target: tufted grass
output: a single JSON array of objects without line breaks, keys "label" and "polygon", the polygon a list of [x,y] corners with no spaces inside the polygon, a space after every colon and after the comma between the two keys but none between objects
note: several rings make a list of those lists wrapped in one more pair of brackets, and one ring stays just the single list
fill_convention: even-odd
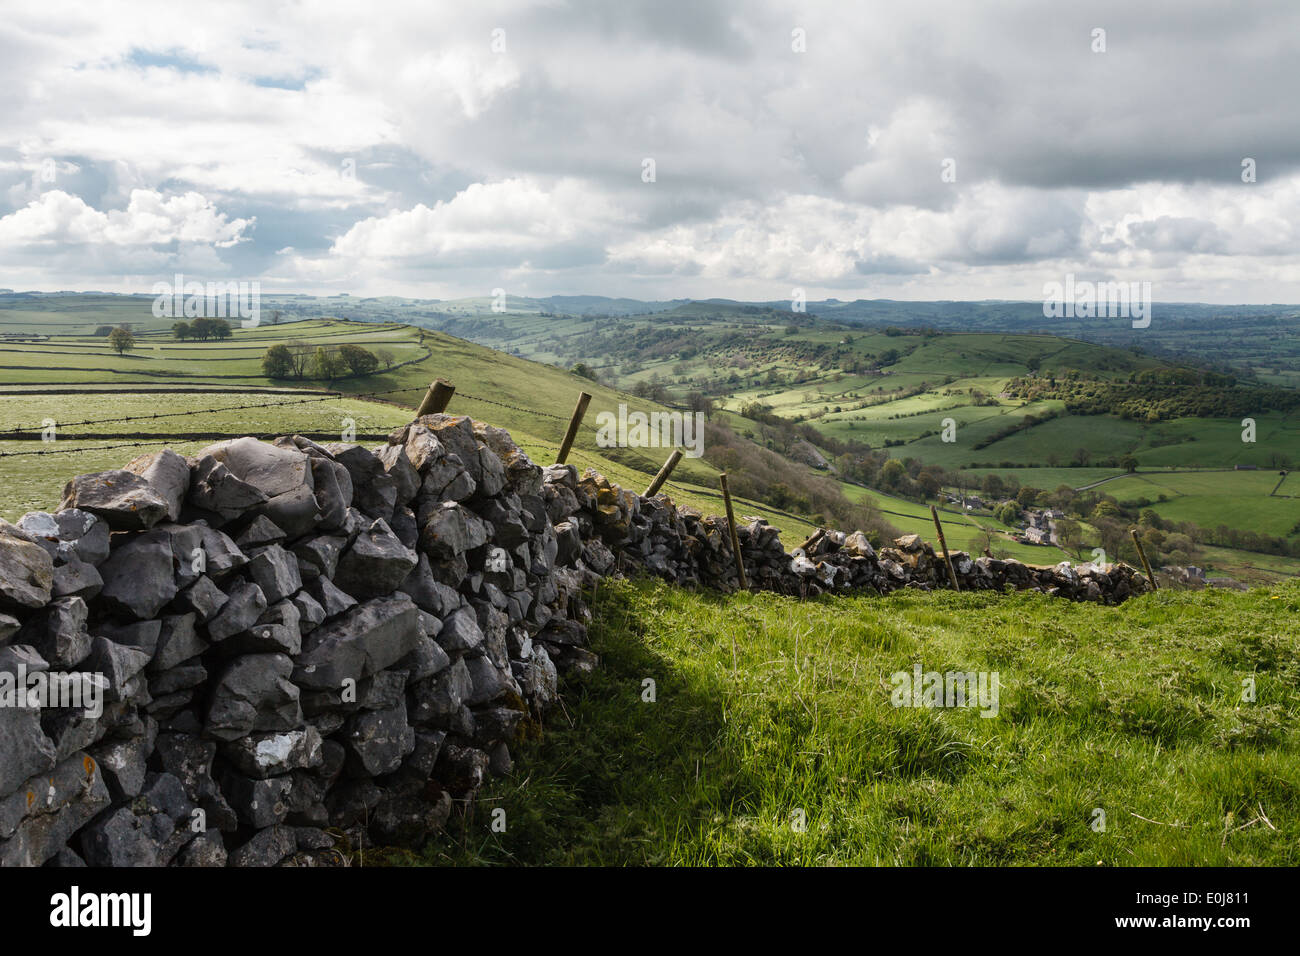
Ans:
[{"label": "tufted grass", "polygon": [[[803,603],[767,594],[718,597],[639,580],[600,586],[591,635],[603,666],[567,686],[564,709],[552,713],[544,739],[517,750],[514,773],[488,785],[476,809],[409,861],[432,864],[777,865],[1295,865],[1300,862],[1300,764],[1296,730],[1300,709],[1300,583],[1249,592],[1159,592],[1110,609],[1040,596],[900,592],[888,597],[828,597]],[[925,670],[999,671],[999,716],[982,719],[977,710],[893,708],[889,677],[919,661]],[[1256,679],[1256,703],[1240,701],[1245,677]],[[492,809],[505,809],[506,832],[492,832]],[[656,681],[656,702],[641,700],[646,677]],[[1107,814],[1104,833],[1090,828],[1097,807]],[[807,817],[803,833],[790,825],[797,809]]]}]

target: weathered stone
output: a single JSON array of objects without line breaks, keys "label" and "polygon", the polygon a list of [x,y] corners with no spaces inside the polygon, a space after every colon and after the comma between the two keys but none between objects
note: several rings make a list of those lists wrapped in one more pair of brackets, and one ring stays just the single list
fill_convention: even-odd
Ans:
[{"label": "weathered stone", "polygon": [[99,568],[105,584],[98,598],[116,611],[130,615],[138,619],[154,618],[177,594],[173,565],[173,555],[170,537],[163,532],[153,531],[135,537],[113,551]]},{"label": "weathered stone", "polygon": [[415,731],[409,726],[404,700],[399,700],[396,706],[384,710],[364,711],[351,717],[342,735],[342,741],[347,749],[346,772],[355,777],[375,777],[395,771],[415,747]]},{"label": "weathered stone", "polygon": [[214,830],[197,835],[185,845],[179,856],[179,865],[186,867],[226,867],[228,860],[228,855],[219,835]]},{"label": "weathered stone", "polygon": [[53,561],[49,553],[36,543],[6,534],[0,533],[0,607],[23,608],[42,607],[50,601],[53,582]]},{"label": "weathered stone", "polygon": [[293,730],[302,724],[298,687],[289,679],[294,670],[294,663],[284,654],[253,654],[237,658],[225,668],[212,690],[205,728],[207,735],[223,740],[235,740],[254,731],[272,731]]},{"label": "weathered stone", "polygon": [[105,675],[82,672],[55,672],[50,679],[59,683],[59,692],[66,701],[79,702],[80,706],[48,707],[41,712],[41,728],[56,747],[56,760],[62,760],[100,740],[110,731],[129,721],[134,705],[121,702],[107,702],[109,681]]},{"label": "weathered stone", "polygon": [[411,688],[414,705],[411,717],[418,724],[437,723],[457,713],[473,691],[472,677],[464,660],[460,659],[433,676],[413,683]]},{"label": "weathered stone", "polygon": [[104,676],[109,681],[104,697],[110,701],[122,700],[129,696],[129,683],[150,662],[150,655],[141,650],[118,644],[104,637],[98,636],[93,638],[91,652],[84,664],[85,670]]},{"label": "weathered stone", "polygon": [[127,470],[117,470],[78,476],[70,481],[65,487],[59,510],[76,509],[101,517],[114,531],[130,531],[147,529],[167,517],[169,508],[168,500],[144,478]]},{"label": "weathered stone", "polygon": [[296,606],[290,601],[282,601],[270,607],[247,629],[223,641],[220,646],[222,653],[282,653],[292,657],[301,651],[302,636],[299,627],[300,616]]},{"label": "weathered stone", "polygon": [[526,715],[521,711],[506,707],[483,708],[475,712],[475,741],[484,744],[494,741],[516,741],[520,725]]},{"label": "weathered stone", "polygon": [[308,578],[320,575],[332,579],[336,573],[338,562],[343,550],[348,544],[347,538],[335,535],[321,535],[295,543],[292,552],[297,556],[301,577]]},{"label": "weathered stone", "polygon": [[208,670],[202,663],[201,658],[196,657],[187,662],[173,667],[163,672],[149,675],[149,692],[156,699],[150,710],[170,708],[188,703],[192,696],[183,700],[175,696],[181,691],[199,687],[208,680]]},{"label": "weathered stone", "polygon": [[510,688],[510,684],[487,657],[474,657],[466,660],[473,687],[472,692],[465,702],[471,706],[476,706],[497,699]]},{"label": "weathered stone", "polygon": [[211,771],[217,748],[215,743],[187,733],[159,733],[155,745],[155,752],[163,769],[180,780],[188,798],[204,810],[208,818],[208,826],[223,830],[233,830],[236,825],[236,816],[212,778]]},{"label": "weathered stone", "polygon": [[436,638],[445,651],[453,653],[472,651],[483,645],[484,637],[475,612],[471,607],[460,607],[444,620],[442,629]]},{"label": "weathered stone", "polygon": [[139,475],[166,504],[165,517],[174,522],[180,519],[181,511],[190,483],[190,468],[187,460],[168,448],[159,452],[138,457],[125,466],[125,471]]},{"label": "weathered stone", "polygon": [[256,584],[240,579],[235,581],[228,593],[228,599],[221,611],[207,626],[208,636],[212,642],[218,643],[253,626],[269,606],[260,586]]},{"label": "weathered stone", "polygon": [[301,851],[308,851],[323,850],[332,848],[336,842],[335,838],[318,827],[302,826],[296,826],[294,832],[297,848]]},{"label": "weathered stone", "polygon": [[313,457],[311,461],[311,469],[315,491],[315,499],[319,514],[318,527],[323,530],[340,528],[345,521],[347,512],[352,503],[353,489],[350,475],[343,465],[330,459]]},{"label": "weathered stone", "polygon": [[337,617],[357,605],[357,601],[334,585],[328,578],[323,576],[306,581],[305,589],[321,606],[325,612],[327,620]]},{"label": "weathered stone", "polygon": [[103,743],[91,748],[89,752],[98,764],[110,794],[115,802],[128,800],[138,795],[143,787],[147,771],[147,761],[154,742],[151,736],[142,735],[124,740],[116,740]]},{"label": "weathered stone", "polygon": [[413,683],[437,673],[450,665],[450,658],[431,635],[422,636],[414,650],[398,663],[398,667],[408,672],[408,682]]},{"label": "weathered stone", "polygon": [[290,597],[303,587],[296,559],[287,551],[278,545],[271,545],[255,552],[252,557],[249,568],[254,581],[261,589],[268,604],[274,604]]},{"label": "weathered stone", "polygon": [[102,589],[104,581],[95,566],[73,557],[65,563],[56,566],[53,573],[52,594],[53,598],[70,597],[77,597],[87,600],[93,599]]},{"label": "weathered stone", "polygon": [[196,615],[192,613],[178,615],[172,615],[162,618],[156,651],[149,666],[150,670],[156,672],[165,671],[177,666],[203,653],[209,646],[196,632]]},{"label": "weathered stone", "polygon": [[370,600],[342,616],[319,627],[308,637],[294,673],[294,680],[302,687],[312,689],[337,689],[347,677],[358,681],[390,666],[412,651],[417,645],[422,634],[418,619],[419,611],[404,593]]},{"label": "weathered stone", "polygon": [[65,853],[75,855],[65,845],[72,835],[110,803],[110,796],[94,760],[79,752],[59,763],[50,773],[32,777],[0,802],[0,866],[38,866]]},{"label": "weathered stone", "polygon": [[274,866],[294,853],[298,848],[297,836],[294,828],[281,825],[275,825],[262,830],[247,842],[230,853],[228,859],[228,865],[232,867],[267,867]]},{"label": "weathered stone", "polygon": [[240,438],[218,443],[199,452],[197,457],[209,456],[226,466],[232,476],[256,489],[269,500],[305,485],[310,485],[310,468],[307,456],[295,448],[280,447],[251,438]]},{"label": "weathered stone", "polygon": [[310,482],[310,472],[308,472],[308,482],[287,492],[269,499],[264,507],[266,515],[285,531],[286,537],[295,538],[317,529],[323,517]]},{"label": "weathered stone", "polygon": [[156,866],[158,862],[158,843],[146,828],[145,822],[125,807],[121,807],[93,821],[81,831],[81,843],[82,855],[90,866],[115,867]]},{"label": "weathered stone", "polygon": [[233,572],[248,564],[248,558],[232,539],[219,530],[203,524],[198,526],[201,533],[201,545],[203,556],[203,572],[215,581],[220,582]]},{"label": "weathered stone", "polygon": [[342,781],[329,792],[326,799],[326,806],[330,825],[341,828],[351,827],[366,821],[381,799],[383,791],[372,781],[367,779]]},{"label": "weathered stone", "polygon": [[247,528],[236,537],[235,541],[241,550],[247,552],[258,548],[281,543],[286,539],[286,534],[270,519],[263,515],[258,515]]},{"label": "weathered stone", "polygon": [[156,654],[162,630],[162,622],[158,620],[151,620],[122,624],[103,622],[97,627],[96,636],[103,637],[116,644],[141,651],[152,661]]},{"label": "weathered stone", "polygon": [[259,829],[283,823],[288,814],[288,798],[292,780],[286,776],[263,779],[254,779],[229,770],[222,777],[220,782],[223,793],[241,822]]},{"label": "weathered stone", "polygon": [[420,546],[432,559],[446,559],[481,546],[488,541],[488,532],[482,521],[462,505],[448,501],[429,518],[421,534]]},{"label": "weathered stone", "polygon": [[88,607],[81,597],[59,598],[41,611],[33,615],[17,634],[17,641],[33,646],[44,660],[53,667],[65,669],[74,667],[89,655],[91,648],[91,637],[87,629]]},{"label": "weathered stone", "polygon": [[44,864],[52,868],[84,868],[88,866],[85,861],[78,853],[65,846]]},{"label": "weathered stone", "polygon": [[397,499],[397,482],[385,469],[384,463],[371,452],[358,445],[333,443],[326,446],[337,462],[343,465],[350,474],[353,490],[353,505],[372,518],[391,518]]},{"label": "weathered stone", "polygon": [[95,566],[109,554],[109,526],[93,514],[76,509],[68,509],[54,514],[46,512],[29,512],[19,519],[17,527],[34,538],[57,562],[79,561]]},{"label": "weathered stone", "polygon": [[335,580],[338,586],[348,593],[362,599],[391,593],[398,588],[417,564],[416,552],[407,549],[393,533],[386,522],[380,519],[359,535],[340,559]]},{"label": "weathered stone", "polygon": [[228,521],[262,505],[266,502],[268,496],[251,484],[236,477],[224,463],[211,455],[201,455],[193,466],[189,501],[197,507],[211,513],[221,519],[218,523]]},{"label": "weathered stone", "polygon": [[222,748],[222,754],[243,774],[256,780],[284,774],[294,770],[316,767],[322,763],[322,737],[316,728],[309,726],[303,729],[267,734],[254,734],[229,743]]},{"label": "weathered stone", "polygon": [[321,604],[306,591],[301,591],[291,599],[299,614],[299,627],[302,634],[309,633],[326,619],[326,613]]},{"label": "weathered stone", "polygon": [[378,459],[389,476],[394,480],[397,506],[406,505],[414,498],[420,487],[422,479],[419,473],[412,463],[404,445],[386,445],[374,450],[374,455]]},{"label": "weathered stone", "polygon": [[179,592],[172,606],[183,613],[190,612],[196,615],[198,621],[208,622],[223,608],[228,599],[227,595],[205,574],[199,578],[189,587]]}]

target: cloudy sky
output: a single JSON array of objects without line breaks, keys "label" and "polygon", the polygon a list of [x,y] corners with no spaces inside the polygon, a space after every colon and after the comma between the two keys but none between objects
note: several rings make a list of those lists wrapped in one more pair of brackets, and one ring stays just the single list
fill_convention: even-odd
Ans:
[{"label": "cloudy sky", "polygon": [[[178,271],[199,280],[260,279],[263,290],[438,297],[588,293],[646,298],[787,298],[799,286],[812,298],[1041,298],[1044,283],[1064,277],[1151,282],[1156,300],[1300,303],[1300,5],[1291,0],[1100,2],[768,2],[764,0],[601,0],[178,4],[174,2],[0,2],[0,288],[143,291]],[[1248,157],[1257,181],[1242,182]]]}]

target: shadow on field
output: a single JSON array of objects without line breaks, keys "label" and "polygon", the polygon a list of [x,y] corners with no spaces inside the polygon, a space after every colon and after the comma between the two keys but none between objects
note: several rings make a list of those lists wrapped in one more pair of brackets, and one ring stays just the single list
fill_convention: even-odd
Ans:
[{"label": "shadow on field", "polygon": [[[519,748],[513,773],[486,786],[473,813],[451,820],[446,835],[432,842],[414,862],[423,864],[628,865],[668,863],[672,846],[688,840],[688,834],[710,826],[719,807],[742,811],[758,788],[743,771],[740,756],[727,751],[721,692],[714,693],[707,680],[690,679],[656,647],[653,623],[642,619],[643,608],[627,590],[601,588],[596,596],[590,642],[602,661],[594,671],[562,682],[563,703],[549,712],[542,739]],[[506,832],[492,832],[492,812],[498,807],[505,810]]]}]

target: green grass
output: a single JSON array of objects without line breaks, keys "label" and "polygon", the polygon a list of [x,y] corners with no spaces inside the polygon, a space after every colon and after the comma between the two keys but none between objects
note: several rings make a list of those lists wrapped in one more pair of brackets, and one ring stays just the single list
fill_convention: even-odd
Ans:
[{"label": "green grass", "polygon": [[[1281,477],[1275,470],[1252,471],[1152,473],[1140,473],[1105,483],[1100,489],[1122,501],[1148,499],[1154,502],[1149,506],[1163,518],[1179,521],[1191,521],[1199,526],[1212,529],[1221,523],[1231,527],[1274,535],[1285,535],[1300,518],[1300,498],[1280,496],[1289,493],[1290,475],[1279,490],[1279,497],[1269,496]],[[1163,502],[1157,500],[1162,493],[1170,500]]]},{"label": "green grass", "polygon": [[[270,437],[298,431],[341,434],[344,417],[353,419],[358,434],[385,432],[408,421],[432,379],[442,377],[458,386],[448,410],[505,428],[537,463],[553,462],[579,392],[594,395],[569,461],[581,469],[592,467],[628,488],[643,491],[668,454],[668,450],[603,448],[596,445],[594,425],[598,414],[625,402],[630,409],[648,411],[663,408],[559,369],[508,355],[444,334],[410,327],[319,319],[237,331],[224,343],[177,343],[167,334],[142,334],[140,348],[122,358],[103,348],[103,340],[72,336],[20,346],[11,344],[5,361],[23,366],[7,374],[0,396],[0,431],[37,428],[48,418],[60,424],[56,445],[0,439],[0,453],[57,451],[61,454],[0,456],[0,515],[10,520],[29,510],[56,507],[64,485],[73,475],[118,467],[136,455],[168,446],[181,453],[194,452],[212,441],[150,439],[137,448],[122,448],[123,438],[93,440],[90,435],[127,432],[222,432]],[[271,380],[262,375],[260,361],[267,346],[280,342],[323,344],[349,343],[391,350],[399,363],[412,356],[417,360],[365,378],[324,382]],[[678,503],[716,514],[722,510],[715,469],[704,460],[685,458],[678,467],[667,490]],[[814,529],[808,521],[740,497],[735,503],[739,515],[763,517],[796,543]],[[293,387],[361,395],[383,393],[384,402],[351,398],[303,404]],[[225,389],[222,394],[149,391],[162,386]],[[51,386],[104,393],[89,400],[82,394],[48,394]],[[159,413],[167,418],[118,422],[112,420]],[[241,411],[241,407],[283,401],[282,406]],[[100,423],[65,427],[63,423],[85,421]],[[285,395],[262,394],[268,388],[281,389]]]},{"label": "green grass", "polygon": [[[512,774],[490,784],[474,813],[419,855],[393,854],[389,861],[456,864],[1294,866],[1300,863],[1300,754],[1297,750],[1300,582],[1248,593],[1156,593],[1110,609],[1040,596],[899,592],[887,598],[824,598],[804,604],[772,595],[712,596],[643,581],[601,585],[591,634],[603,666],[567,688],[565,708],[551,717],[541,742],[524,745]],[[926,670],[998,671],[1001,687],[997,717],[983,718],[974,709],[926,710],[890,706],[890,675],[916,663]],[[1256,703],[1239,700],[1246,676],[1256,679]],[[506,832],[493,833],[490,809],[505,809]],[[1091,829],[1095,807],[1107,814],[1104,833]],[[643,702],[644,680],[656,684],[656,702]],[[790,825],[797,810],[807,817],[804,833]]]}]

